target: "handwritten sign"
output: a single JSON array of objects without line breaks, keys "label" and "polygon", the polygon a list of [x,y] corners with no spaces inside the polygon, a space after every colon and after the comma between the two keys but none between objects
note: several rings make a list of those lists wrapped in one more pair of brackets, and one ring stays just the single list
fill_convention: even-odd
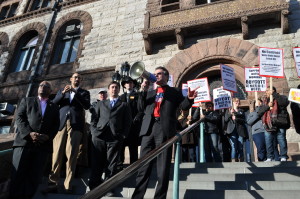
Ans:
[{"label": "handwritten sign", "polygon": [[297,73],[299,78],[300,78],[300,47],[294,47],[293,49],[293,53],[296,69]]},{"label": "handwritten sign", "polygon": [[260,76],[269,77],[284,78],[284,72],[283,53],[283,49],[269,48],[259,48],[259,57],[260,73],[259,71]]},{"label": "handwritten sign", "polygon": [[258,67],[248,68],[250,67],[245,67],[245,90],[248,92],[253,92],[255,91],[259,92],[266,91],[267,86],[266,83],[266,77],[259,76],[259,69]]},{"label": "handwritten sign", "polygon": [[228,90],[233,92],[237,92],[236,82],[235,77],[235,73],[233,68],[226,65],[221,64],[220,66],[221,70],[221,75],[222,79],[223,87],[224,90]]},{"label": "handwritten sign", "polygon": [[187,81],[188,86],[191,90],[195,90],[198,86],[199,88],[197,90],[198,94],[196,98],[194,99],[194,103],[203,102],[211,101],[209,92],[208,81],[206,77],[204,78],[203,78]]},{"label": "handwritten sign", "polygon": [[232,105],[231,93],[229,91],[225,90],[221,87],[213,90],[213,96],[214,110],[225,109],[230,108]]},{"label": "handwritten sign", "polygon": [[294,102],[299,103],[300,105],[300,89],[291,88],[289,94],[289,96],[288,100]]}]

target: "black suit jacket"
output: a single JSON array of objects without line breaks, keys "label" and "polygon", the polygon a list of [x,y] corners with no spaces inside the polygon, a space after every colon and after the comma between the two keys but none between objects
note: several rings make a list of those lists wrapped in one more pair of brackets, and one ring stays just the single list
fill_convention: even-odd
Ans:
[{"label": "black suit jacket", "polygon": [[36,132],[41,134],[45,134],[49,136],[49,140],[42,144],[40,144],[40,148],[47,150],[52,150],[52,141],[56,134],[58,130],[59,124],[59,111],[58,106],[49,100],[48,100],[46,109],[43,118],[42,115],[40,104],[38,97],[30,97],[26,98],[23,98],[20,103],[18,107],[16,118],[17,130],[16,138],[15,138],[13,146],[15,147],[22,146],[34,146],[31,138],[29,134],[32,132]]},{"label": "black suit jacket", "polygon": [[[166,88],[160,108],[160,118],[163,132],[165,137],[169,138],[175,135],[176,131],[177,118],[176,117],[177,108],[180,106],[182,110],[188,110],[192,106],[193,100],[189,100],[188,98],[183,96],[181,91],[177,88],[166,86]],[[144,110],[144,116],[140,133],[140,136],[144,136],[148,133],[151,122],[153,119],[153,113],[155,105],[156,91],[157,90],[153,90],[143,94],[139,99],[138,104],[140,110]]]},{"label": "black suit jacket", "polygon": [[120,96],[120,100],[123,102],[126,102],[128,103],[131,110],[132,119],[134,119],[138,112],[137,105],[138,101],[138,97],[139,97],[138,93],[134,91],[132,91],[129,95],[129,102],[127,102],[127,100],[128,93],[125,93]]},{"label": "black suit jacket", "polygon": [[83,132],[85,123],[85,113],[84,109],[87,110],[90,108],[90,92],[81,88],[78,88],[78,89],[71,103],[70,100],[70,92],[66,92],[65,94],[62,94],[63,89],[59,90],[52,102],[56,103],[59,106],[60,110],[60,125],[59,130],[62,130],[65,125],[67,119],[68,113],[71,124],[73,130],[79,131]]},{"label": "black suit jacket", "polygon": [[91,131],[92,135],[97,137],[99,136],[107,130],[109,127],[113,135],[116,139],[124,139],[128,135],[130,127],[132,121],[130,109],[127,103],[123,102],[119,99],[116,103],[112,109],[110,106],[110,100],[108,100],[98,101],[96,106],[95,108],[95,112],[96,118],[92,120],[91,127]]}]

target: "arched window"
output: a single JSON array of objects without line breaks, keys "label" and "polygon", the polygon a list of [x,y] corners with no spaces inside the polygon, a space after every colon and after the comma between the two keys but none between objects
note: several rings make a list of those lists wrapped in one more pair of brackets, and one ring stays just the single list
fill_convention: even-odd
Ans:
[{"label": "arched window", "polygon": [[38,33],[34,31],[29,33],[28,33],[23,36],[18,43],[16,48],[14,57],[11,68],[11,71],[9,72],[17,72],[25,70],[29,70],[31,64],[35,49],[38,39]]},{"label": "arched window", "polygon": [[63,64],[65,63],[74,62],[77,57],[78,47],[80,42],[81,28],[82,28],[81,23],[79,20],[73,20],[68,22],[61,28],[60,28],[57,39],[55,44],[55,48],[54,53],[52,59],[52,64]]},{"label": "arched window", "polygon": [[39,9],[49,7],[51,4],[51,0],[32,0],[28,2],[26,10],[28,11],[26,12],[31,11],[37,10]]},{"label": "arched window", "polygon": [[161,5],[161,12],[166,12],[174,10],[176,10],[180,9],[180,1],[178,0],[162,0]]}]

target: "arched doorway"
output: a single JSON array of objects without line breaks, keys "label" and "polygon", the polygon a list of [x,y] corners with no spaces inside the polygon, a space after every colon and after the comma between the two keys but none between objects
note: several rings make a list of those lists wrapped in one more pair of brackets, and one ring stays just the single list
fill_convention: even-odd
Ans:
[{"label": "arched doorway", "polygon": [[[166,67],[173,76],[175,86],[180,88],[182,83],[184,83],[189,80],[201,77],[208,77],[208,79],[213,86],[217,86],[220,82],[220,62],[234,68],[237,82],[237,86],[239,90],[236,96],[242,99],[254,99],[254,92],[246,93],[244,89],[244,68],[256,66],[258,65],[258,46],[248,41],[231,38],[215,38],[206,40],[205,40],[193,45],[189,48],[179,52],[167,63]],[[285,78],[278,78],[273,80],[273,85],[278,88],[277,91],[282,92],[289,87]],[[242,100],[242,106],[248,106],[248,100]]]}]

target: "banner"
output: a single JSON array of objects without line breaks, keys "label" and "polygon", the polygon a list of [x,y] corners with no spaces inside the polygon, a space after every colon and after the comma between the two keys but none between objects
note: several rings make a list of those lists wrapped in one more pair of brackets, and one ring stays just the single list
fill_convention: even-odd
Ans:
[{"label": "banner", "polygon": [[259,67],[255,67],[249,68],[250,67],[245,67],[245,90],[248,92],[252,92],[256,91],[259,92],[266,91],[267,85],[266,81],[266,77],[259,76]]},{"label": "banner", "polygon": [[221,75],[222,79],[223,87],[224,90],[228,90],[233,92],[237,92],[236,82],[235,77],[234,69],[233,68],[226,65],[221,64],[220,67],[221,71]]},{"label": "banner", "polygon": [[294,47],[293,49],[293,53],[295,64],[296,69],[299,79],[300,77],[300,47]]},{"label": "banner", "polygon": [[283,49],[267,48],[259,48],[259,62],[260,70],[259,72],[260,76],[269,77],[284,78],[284,72],[283,53]]},{"label": "banner", "polygon": [[213,90],[213,96],[214,110],[225,109],[232,107],[232,103],[231,94],[229,91],[225,90],[221,87]]},{"label": "banner", "polygon": [[197,90],[198,94],[196,98],[194,99],[194,103],[203,102],[211,101],[210,95],[209,92],[208,81],[206,77],[204,78],[203,78],[187,81],[188,87],[192,90],[197,89],[195,88],[199,87]]},{"label": "banner", "polygon": [[300,105],[300,89],[291,88],[289,93],[289,97],[288,100],[292,102],[299,103]]}]

